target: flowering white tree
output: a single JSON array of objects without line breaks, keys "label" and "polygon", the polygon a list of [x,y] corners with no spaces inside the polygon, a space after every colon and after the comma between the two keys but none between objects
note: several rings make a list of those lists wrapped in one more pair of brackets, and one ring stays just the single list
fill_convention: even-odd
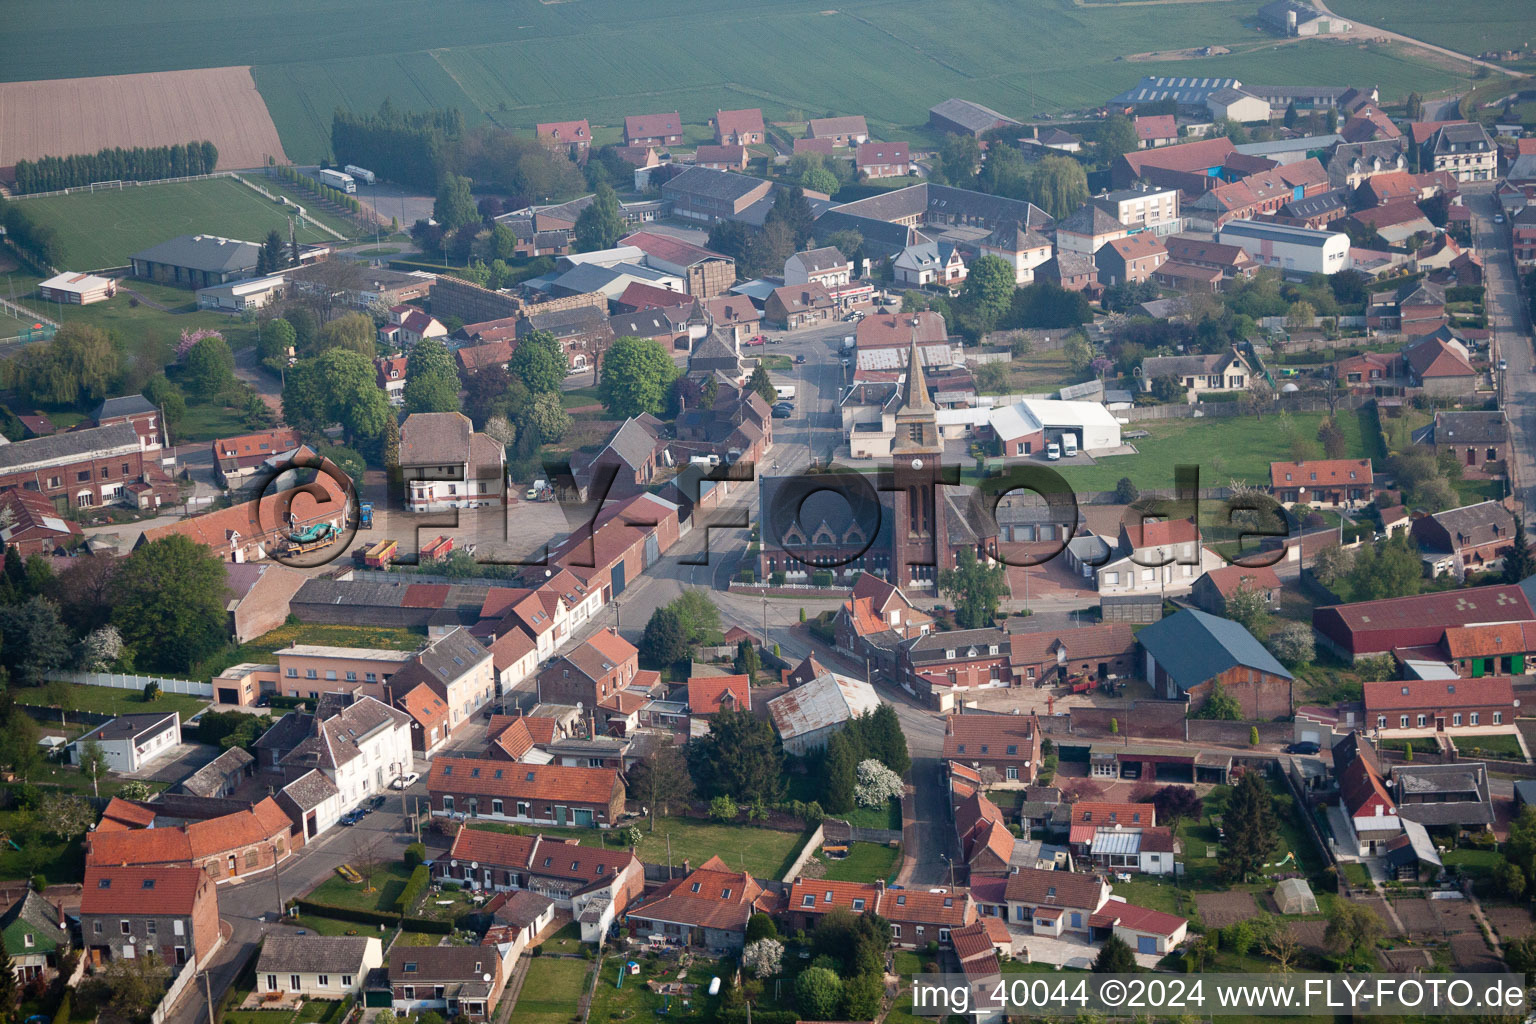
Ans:
[{"label": "flowering white tree", "polygon": [[861,761],[857,767],[857,783],[855,791],[855,801],[861,806],[879,806],[894,798],[899,798],[904,790],[904,785],[900,776],[878,760],[872,758]]},{"label": "flowering white tree", "polygon": [[80,660],[83,669],[87,671],[103,671],[121,656],[123,649],[123,642],[120,634],[115,626],[105,625],[89,633],[82,641],[80,647]]},{"label": "flowering white tree", "polygon": [[770,938],[763,938],[746,946],[743,951],[742,958],[743,965],[758,978],[767,978],[777,975],[781,970],[784,947],[781,941]]}]

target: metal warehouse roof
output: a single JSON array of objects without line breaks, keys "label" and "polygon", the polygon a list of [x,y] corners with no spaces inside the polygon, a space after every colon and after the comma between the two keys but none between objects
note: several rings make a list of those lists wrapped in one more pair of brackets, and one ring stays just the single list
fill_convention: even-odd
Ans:
[{"label": "metal warehouse roof", "polygon": [[869,683],[844,675],[828,672],[770,701],[768,706],[771,717],[782,738],[786,739],[807,734],[846,721],[853,716],[871,712],[879,705],[879,698]]}]

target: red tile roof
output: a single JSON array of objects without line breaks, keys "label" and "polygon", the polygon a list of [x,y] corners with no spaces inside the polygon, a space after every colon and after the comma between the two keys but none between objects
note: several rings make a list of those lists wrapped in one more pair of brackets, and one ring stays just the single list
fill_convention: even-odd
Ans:
[{"label": "red tile roof", "polygon": [[1166,520],[1147,517],[1139,520],[1133,515],[1130,523],[1123,524],[1123,528],[1132,547],[1136,549],[1194,542],[1200,539],[1198,525],[1191,519]]},{"label": "red tile roof", "polygon": [[538,123],[536,127],[536,133],[541,142],[560,144],[585,142],[590,144],[592,135],[587,119],[573,121]]},{"label": "red tile roof", "polygon": [[621,636],[610,629],[604,629],[594,633],[585,643],[595,649],[615,665],[637,658],[638,653],[636,648]]},{"label": "red tile roof", "polygon": [[1203,139],[1181,144],[1127,153],[1122,157],[1134,172],[1139,173],[1148,168],[1187,172],[1203,172],[1211,167],[1222,165],[1228,157],[1236,151],[1233,143],[1226,136],[1210,139]]},{"label": "red tile roof", "polygon": [[639,311],[651,309],[670,309],[687,300],[687,296],[672,290],[632,280],[614,302]]},{"label": "red tile roof", "polygon": [[630,911],[632,917],[728,931],[743,931],[758,899],[765,891],[747,872],[731,872],[717,855],[686,876],[666,882],[641,904]]},{"label": "red tile roof", "polygon": [[1022,868],[1008,878],[1006,892],[1007,900],[1038,906],[1075,908],[1074,909],[1098,910],[1107,886],[1098,876],[1078,873],[1031,868]]},{"label": "red tile roof", "polygon": [[1038,731],[1032,716],[977,715],[949,715],[946,719],[943,755],[946,759],[967,761],[992,758],[1001,759],[1011,757],[1032,760]]},{"label": "red tile roof", "polygon": [[725,164],[733,166],[740,166],[746,162],[748,155],[746,148],[738,144],[715,145],[705,144],[697,147],[695,154],[695,165]]},{"label": "red tile roof", "polygon": [[909,146],[907,142],[867,142],[858,146],[856,153],[856,166],[863,167],[896,164],[906,164],[910,163]]},{"label": "red tile roof", "polygon": [[117,797],[113,797],[103,811],[103,821],[109,820],[128,827],[146,828],[154,822],[156,814],[153,810],[135,805]]},{"label": "red tile roof", "polygon": [[396,699],[396,705],[424,728],[428,730],[449,718],[449,708],[432,688],[425,683],[420,683],[408,692]]},{"label": "red tile roof", "polygon": [[1065,648],[1067,660],[1085,659],[1125,653],[1134,649],[1134,633],[1129,623],[1107,622],[1063,630],[1010,634],[1010,663],[1017,666],[1035,665],[1056,659],[1058,648]]},{"label": "red tile roof", "polygon": [[625,118],[625,133],[627,138],[660,138],[681,134],[681,124],[678,112],[660,114],[634,115]]},{"label": "red tile roof", "polygon": [[1364,756],[1356,756],[1346,764],[1340,775],[1340,791],[1342,803],[1352,817],[1376,817],[1376,808],[1381,808],[1383,814],[1396,814],[1393,801],[1386,791],[1381,779]]},{"label": "red tile roof", "polygon": [[745,134],[752,133],[765,134],[765,127],[762,112],[759,108],[749,108],[745,109],[716,111],[716,125],[720,135]]},{"label": "red tile roof", "polygon": [[727,694],[733,699],[735,708],[739,710],[751,710],[750,681],[746,675],[725,675],[708,677],[691,677],[687,683],[687,703],[693,715],[710,715],[720,710]]},{"label": "red tile roof", "polygon": [[1187,925],[1187,920],[1178,916],[1112,900],[1089,919],[1090,927],[1107,927],[1115,924],[1132,931],[1168,937],[1176,933],[1180,927]]},{"label": "red tile roof", "polygon": [[126,915],[161,914],[192,915],[199,891],[207,881],[203,871],[195,867],[115,867],[87,866],[81,896],[80,913],[87,915]]},{"label": "red tile roof", "polygon": [[622,793],[622,783],[613,769],[549,765],[509,764],[503,761],[474,758],[439,759],[431,765],[428,781],[429,793],[467,794],[509,798],[532,798],[563,800],[579,803],[608,805],[617,790]]},{"label": "red tile roof", "polygon": [[1445,630],[1444,643],[1448,657],[1459,659],[1463,658],[1518,654],[1536,650],[1536,623],[1515,622],[1480,626],[1450,626]]},{"label": "red tile roof", "polygon": [[1178,137],[1177,121],[1175,115],[1148,115],[1135,117],[1133,123],[1139,140],[1147,142]]},{"label": "red tile roof", "polygon": [[1253,568],[1237,565],[1232,565],[1205,573],[1211,583],[1223,597],[1230,597],[1242,587],[1258,590],[1277,590],[1281,588],[1281,581],[1272,568],[1266,566]]},{"label": "red tile roof", "polygon": [[1270,463],[1272,488],[1340,486],[1358,485],[1369,488],[1373,477],[1371,459],[1345,460],[1323,460],[1275,462]]},{"label": "red tile roof", "polygon": [[537,649],[536,641],[521,628],[510,628],[499,634],[494,642],[490,645],[495,671],[499,673],[508,667],[519,662]]},{"label": "red tile roof", "polygon": [[1366,715],[1403,709],[1434,708],[1451,710],[1467,707],[1514,707],[1513,682],[1507,677],[1485,677],[1476,679],[1379,681],[1363,683]]},{"label": "red tile roof", "polygon": [[1155,805],[1148,803],[1127,803],[1080,801],[1070,806],[1072,823],[1091,823],[1097,825],[1154,826],[1156,816]]},{"label": "red tile roof", "polygon": [[145,530],[139,543],[145,544],[174,535],[185,536],[197,543],[221,550],[229,547],[235,534],[243,541],[287,532],[283,503],[291,499],[289,509],[300,527],[340,516],[346,508],[346,494],[331,476],[319,472],[314,480],[287,491],[272,493],[261,498]]}]

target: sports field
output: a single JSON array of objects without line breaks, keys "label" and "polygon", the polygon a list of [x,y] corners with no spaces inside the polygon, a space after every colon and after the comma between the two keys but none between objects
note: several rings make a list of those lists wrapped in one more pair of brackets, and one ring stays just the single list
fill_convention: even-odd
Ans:
[{"label": "sports field", "polygon": [[[450,0],[428,5],[415,0],[336,0],[319,7],[296,0],[273,0],[257,9],[235,0],[161,0],[151,20],[137,7],[103,0],[73,0],[67,24],[47,5],[18,5],[9,20],[0,78],[11,80],[249,64],[290,159],[307,163],[327,154],[331,114],[338,105],[370,110],[387,98],[398,107],[458,106],[472,122],[484,117],[514,128],[541,120],[587,117],[599,138],[629,114],[678,109],[689,124],[702,124],[720,107],[761,106],[770,119],[790,120],[833,113],[864,113],[877,132],[898,137],[925,123],[929,106],[951,96],[972,99],[1013,115],[1090,108],[1147,74],[1237,75],[1251,84],[1379,85],[1388,103],[1414,89],[1427,94],[1454,85],[1455,75],[1389,48],[1310,40],[1279,45],[1253,26],[1260,0],[1080,4],[1070,0],[857,0],[831,7],[823,0],[648,0]],[[1232,46],[1233,56],[1165,62],[1115,58],[1206,45]]]},{"label": "sports field", "polygon": [[[138,186],[17,201],[36,219],[55,228],[66,255],[64,266],[74,271],[126,266],[130,254],[179,235],[202,233],[260,242],[273,227],[287,239],[289,219],[284,209],[230,178],[218,178],[195,182]],[[301,242],[318,242],[330,239],[311,226],[300,223],[297,236]]]}]

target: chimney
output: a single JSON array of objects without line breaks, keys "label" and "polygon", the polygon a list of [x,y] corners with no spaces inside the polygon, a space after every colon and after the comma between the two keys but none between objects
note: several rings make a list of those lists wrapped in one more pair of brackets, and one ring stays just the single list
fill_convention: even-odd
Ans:
[{"label": "chimney", "polygon": [[57,903],[53,905],[56,912],[58,926],[63,930],[67,930],[67,921],[61,903]]}]

